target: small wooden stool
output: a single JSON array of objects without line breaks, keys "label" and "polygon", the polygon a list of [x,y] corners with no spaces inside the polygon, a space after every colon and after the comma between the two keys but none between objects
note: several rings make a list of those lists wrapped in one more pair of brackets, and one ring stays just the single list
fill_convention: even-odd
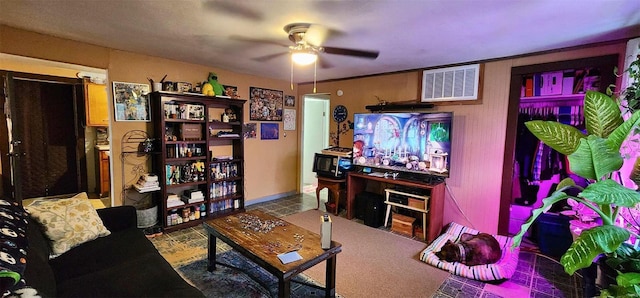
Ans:
[{"label": "small wooden stool", "polygon": [[334,179],[325,177],[317,176],[318,184],[316,190],[316,195],[318,207],[315,209],[319,209],[320,196],[319,198],[321,189],[327,188],[329,193],[328,198],[328,203],[335,202],[335,210],[334,214],[338,215],[339,208],[338,208],[340,200],[340,194],[343,193],[343,186],[347,179]]}]

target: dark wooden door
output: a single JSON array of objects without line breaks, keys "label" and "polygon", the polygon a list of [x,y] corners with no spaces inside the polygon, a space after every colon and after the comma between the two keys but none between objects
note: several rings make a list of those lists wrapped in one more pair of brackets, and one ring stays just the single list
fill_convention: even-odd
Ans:
[{"label": "dark wooden door", "polygon": [[82,80],[28,74],[8,73],[10,112],[9,117],[11,122],[10,151],[13,179],[14,195],[17,200],[36,197],[75,193],[86,190],[86,163],[84,151],[84,130],[79,124],[77,102],[83,99],[77,95],[82,93]]}]

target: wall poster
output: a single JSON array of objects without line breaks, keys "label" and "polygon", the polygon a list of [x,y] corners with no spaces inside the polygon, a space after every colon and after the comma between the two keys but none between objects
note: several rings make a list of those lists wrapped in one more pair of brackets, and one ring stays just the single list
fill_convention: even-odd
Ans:
[{"label": "wall poster", "polygon": [[284,112],[284,130],[295,130],[296,128],[296,110],[292,109],[285,109]]},{"label": "wall poster", "polygon": [[283,113],[283,106],[284,98],[283,91],[274,90],[255,87],[250,87],[250,121],[282,121]]},{"label": "wall poster", "polygon": [[115,121],[151,121],[150,117],[149,96],[150,88],[148,84],[144,84],[120,82],[113,81],[113,90],[115,114]]}]

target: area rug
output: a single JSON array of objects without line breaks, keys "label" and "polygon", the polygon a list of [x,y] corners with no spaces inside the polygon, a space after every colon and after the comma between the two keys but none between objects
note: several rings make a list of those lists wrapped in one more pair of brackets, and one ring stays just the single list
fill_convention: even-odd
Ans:
[{"label": "area rug", "polygon": [[[278,293],[278,280],[271,274],[235,251],[231,250],[217,255],[217,261],[228,264],[240,269],[235,269],[220,265],[219,264],[213,272],[207,272],[207,259],[201,259],[189,264],[179,267],[177,270],[184,278],[202,292],[207,297],[248,297],[252,298],[273,297],[277,297]],[[318,289],[307,285],[291,282],[291,297],[324,297],[324,290]],[[292,280],[322,286],[304,274],[300,274]]]}]

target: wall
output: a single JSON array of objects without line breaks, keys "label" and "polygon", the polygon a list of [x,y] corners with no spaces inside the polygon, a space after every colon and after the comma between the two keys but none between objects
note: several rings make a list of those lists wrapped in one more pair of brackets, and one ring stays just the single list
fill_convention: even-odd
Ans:
[{"label": "wall", "polygon": [[[286,94],[294,94],[288,81],[273,80],[211,67],[186,63],[106,48],[40,34],[4,26],[0,26],[0,53],[4,53],[105,69],[108,73],[109,86],[113,81],[138,83],[148,83],[147,77],[158,80],[168,73],[167,80],[176,81],[198,82],[206,79],[210,71],[216,72],[221,83],[238,87],[239,97],[247,99],[250,86],[281,90]],[[298,139],[296,133],[289,133],[284,138],[282,124],[280,123],[280,140],[261,141],[260,138],[247,140],[245,150],[246,196],[248,201],[270,196],[297,192],[298,152]],[[136,129],[151,131],[152,124],[144,122],[115,122],[111,112],[112,169],[115,205],[121,205],[122,169],[119,157],[121,153],[121,138],[128,131]],[[131,169],[124,168],[125,180],[129,181],[132,177],[127,176]],[[248,115],[249,105],[247,101],[243,115]],[[110,99],[110,110],[113,111],[113,103]],[[300,109],[298,103],[295,108]]]},{"label": "wall", "polygon": [[[623,55],[625,48],[625,42],[615,44],[555,53],[487,62],[484,67],[482,95],[482,103],[469,105],[438,105],[432,111],[450,111],[454,113],[452,153],[450,157],[451,165],[451,176],[446,180],[447,188],[445,202],[444,223],[454,221],[490,233],[496,233],[498,229],[498,220],[500,205],[500,194],[506,130],[506,124],[511,67],[566,60],[617,53]],[[377,98],[392,102],[416,100],[420,89],[421,71],[406,72],[353,79],[317,83],[317,93],[331,93],[331,109],[340,104],[347,106],[350,115],[359,112],[367,112],[365,106],[379,103]],[[352,131],[340,138],[340,147],[351,147]],[[300,84],[298,94],[312,93],[312,84]],[[336,95],[336,90],[343,90],[344,95],[340,97]],[[330,129],[335,132],[335,126],[330,124]]]}]

